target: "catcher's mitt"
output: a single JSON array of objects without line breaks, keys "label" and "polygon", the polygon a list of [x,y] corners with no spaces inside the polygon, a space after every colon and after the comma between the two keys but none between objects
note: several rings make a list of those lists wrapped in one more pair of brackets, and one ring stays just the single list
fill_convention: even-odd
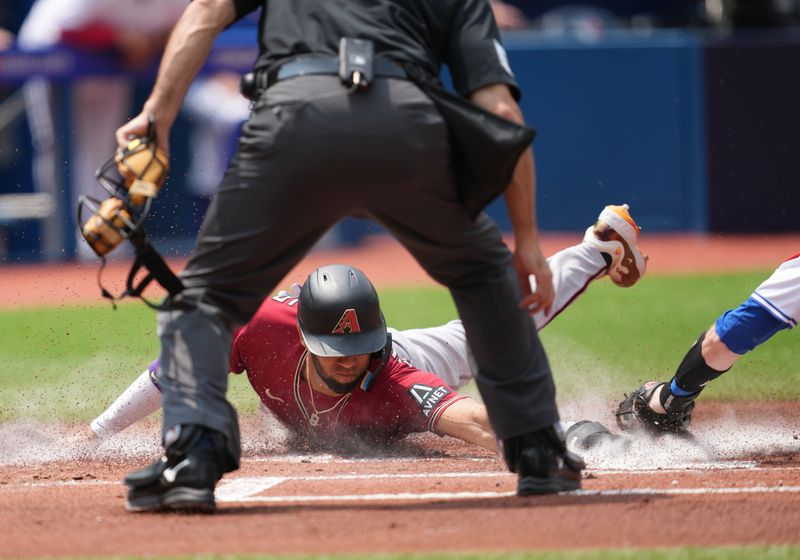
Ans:
[{"label": "catcher's mitt", "polygon": [[694,398],[673,398],[668,404],[666,414],[660,414],[652,410],[648,404],[654,392],[665,383],[650,381],[645,383],[632,393],[625,395],[625,399],[619,404],[615,413],[617,424],[620,429],[630,431],[644,431],[654,435],[674,434],[679,435],[689,435],[688,428],[691,421],[691,414],[695,405]]}]

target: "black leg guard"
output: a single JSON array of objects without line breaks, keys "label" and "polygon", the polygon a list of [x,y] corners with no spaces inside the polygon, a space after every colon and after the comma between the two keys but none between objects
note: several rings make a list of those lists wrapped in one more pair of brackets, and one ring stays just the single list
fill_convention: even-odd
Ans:
[{"label": "black leg guard", "polygon": [[[676,384],[679,388],[696,396],[708,382],[720,376],[727,370],[719,371],[712,368],[707,365],[702,355],[702,344],[706,334],[705,330],[685,355],[674,376]],[[663,405],[669,393],[668,391],[662,391],[661,398]]]}]

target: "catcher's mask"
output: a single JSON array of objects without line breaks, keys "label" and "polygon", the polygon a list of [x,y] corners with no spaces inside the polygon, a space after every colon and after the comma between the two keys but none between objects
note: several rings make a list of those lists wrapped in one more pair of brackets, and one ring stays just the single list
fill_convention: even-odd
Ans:
[{"label": "catcher's mask", "polygon": [[[154,121],[151,116],[146,135],[132,139],[126,147],[118,149],[96,172],[95,176],[100,184],[112,197],[102,202],[94,198],[82,196],[78,204],[78,224],[82,224],[81,233],[98,256],[103,257],[140,228],[150,211],[152,202],[164,181],[168,166],[168,160],[165,152],[156,145]],[[92,216],[84,222],[84,214],[88,208]]]},{"label": "catcher's mask", "polygon": [[[152,202],[164,181],[168,168],[167,154],[156,144],[154,119],[150,116],[146,136],[132,139],[125,148],[121,148],[98,169],[95,175],[99,183],[112,196],[102,202],[92,197],[82,196],[78,202],[77,217],[82,235],[103,263],[98,273],[98,281],[102,295],[113,302],[125,296],[139,297],[149,305],[157,307],[142,297],[142,292],[152,280],[156,280],[173,296],[183,289],[183,285],[148,241],[143,225],[150,211]],[[126,282],[126,290],[121,296],[115,297],[103,287],[101,280],[106,256],[125,239],[129,239],[136,250],[136,257]],[[147,275],[136,284],[136,274],[143,269],[147,270]],[[88,209],[90,216],[85,222],[83,214]]]},{"label": "catcher's mask", "polygon": [[164,181],[168,168],[168,158],[165,152],[157,146],[154,122],[151,116],[146,135],[132,139],[126,147],[118,149],[96,172],[96,179],[111,196],[124,200],[127,205],[137,208],[146,214],[145,208],[157,195]]},{"label": "catcher's mask", "polygon": [[135,221],[130,210],[121,199],[111,197],[102,202],[87,196],[82,196],[78,206],[78,223],[83,223],[83,212],[85,207],[92,211],[92,216],[82,225],[81,232],[84,238],[97,255],[103,258],[121,243],[123,239],[127,239],[140,225],[142,218]]}]

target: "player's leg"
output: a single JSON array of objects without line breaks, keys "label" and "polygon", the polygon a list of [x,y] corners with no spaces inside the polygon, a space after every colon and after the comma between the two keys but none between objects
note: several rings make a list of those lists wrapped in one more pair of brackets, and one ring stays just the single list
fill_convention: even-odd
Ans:
[{"label": "player's leg", "polygon": [[157,379],[158,373],[158,360],[156,360],[132,382],[130,386],[104,411],[91,422],[90,429],[98,438],[107,438],[115,435],[129,426],[161,408],[161,389]]},{"label": "player's leg", "polygon": [[[579,298],[593,281],[602,278],[615,266],[619,266],[627,250],[632,255],[638,253],[638,227],[630,230],[629,241],[624,244],[611,238],[616,232],[602,219],[609,211],[607,207],[600,216],[597,222],[587,230],[584,240],[578,244],[559,251],[547,259],[552,272],[555,295],[553,306],[548,316],[542,310],[532,316],[538,331]],[[477,364],[466,340],[463,324],[458,320],[436,327],[400,331],[392,330],[395,349],[400,357],[407,360],[419,369],[434,372],[452,387],[458,389],[472,380],[477,372]],[[633,278],[627,277],[627,285],[631,285],[643,274],[643,270]]]},{"label": "player's leg", "polygon": [[608,274],[613,283],[622,287],[631,287],[645,274],[647,258],[638,248],[638,238],[640,229],[630,214],[628,205],[610,205],[605,207],[594,224],[587,229],[582,243],[560,251],[548,259],[553,276],[555,298],[550,314],[546,315],[540,311],[533,316],[537,329],[542,328],[577,299],[584,292],[591,282]]},{"label": "player's leg", "polygon": [[[440,326],[399,331],[392,329],[394,347],[399,356],[421,370],[433,372],[455,389],[461,388],[474,378],[478,370],[477,363],[467,342],[463,324],[459,319]],[[596,247],[584,242],[560,251],[548,259],[552,271],[555,296],[553,307],[549,316],[540,311],[532,317],[537,329],[541,329],[577,299],[593,280],[604,277],[608,268],[608,264]]]},{"label": "player's leg", "polygon": [[[536,329],[541,330],[563,311],[578,299],[593,281],[603,277],[607,274],[608,265],[601,252],[586,242],[578,244],[559,251],[547,259],[549,265],[552,272],[555,295],[550,313],[546,314],[542,311],[535,313],[532,317]],[[535,291],[535,279],[531,276],[531,287]]]},{"label": "player's leg", "polygon": [[608,263],[608,275],[617,286],[628,287],[636,283],[646,272],[647,257],[638,249],[638,237],[640,229],[630,214],[630,210],[627,204],[606,206],[600,214],[595,224],[587,229],[584,241],[596,247],[604,256]]},{"label": "player's leg", "polygon": [[626,397],[617,410],[618,423],[624,430],[644,428],[653,433],[684,433],[689,424],[696,399],[707,384],[729,370],[740,357],[765,342],[780,330],[792,328],[800,317],[800,258],[794,257],[784,263],[766,280],[755,291],[746,301],[736,308],[724,312],[709,329],[702,333],[683,358],[671,380],[648,382]]}]

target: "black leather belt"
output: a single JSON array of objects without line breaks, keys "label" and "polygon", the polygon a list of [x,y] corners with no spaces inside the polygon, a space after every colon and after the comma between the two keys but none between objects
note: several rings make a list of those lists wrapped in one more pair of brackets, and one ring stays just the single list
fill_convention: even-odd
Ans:
[{"label": "black leather belt", "polygon": [[[256,78],[260,89],[266,88],[280,81],[294,77],[308,75],[339,75],[339,57],[317,56],[310,55],[292,58],[278,67],[268,72],[260,72]],[[408,79],[406,72],[397,64],[387,58],[374,58],[374,77]]]},{"label": "black leather belt", "polygon": [[[302,55],[290,59],[271,70],[245,74],[241,79],[240,88],[241,93],[247,98],[255,101],[260,93],[279,81],[295,77],[309,75],[339,75],[339,58],[332,56],[308,55]],[[379,57],[374,59],[373,66],[374,77],[393,78],[406,80],[410,79],[404,69],[396,63],[388,59]]]}]

